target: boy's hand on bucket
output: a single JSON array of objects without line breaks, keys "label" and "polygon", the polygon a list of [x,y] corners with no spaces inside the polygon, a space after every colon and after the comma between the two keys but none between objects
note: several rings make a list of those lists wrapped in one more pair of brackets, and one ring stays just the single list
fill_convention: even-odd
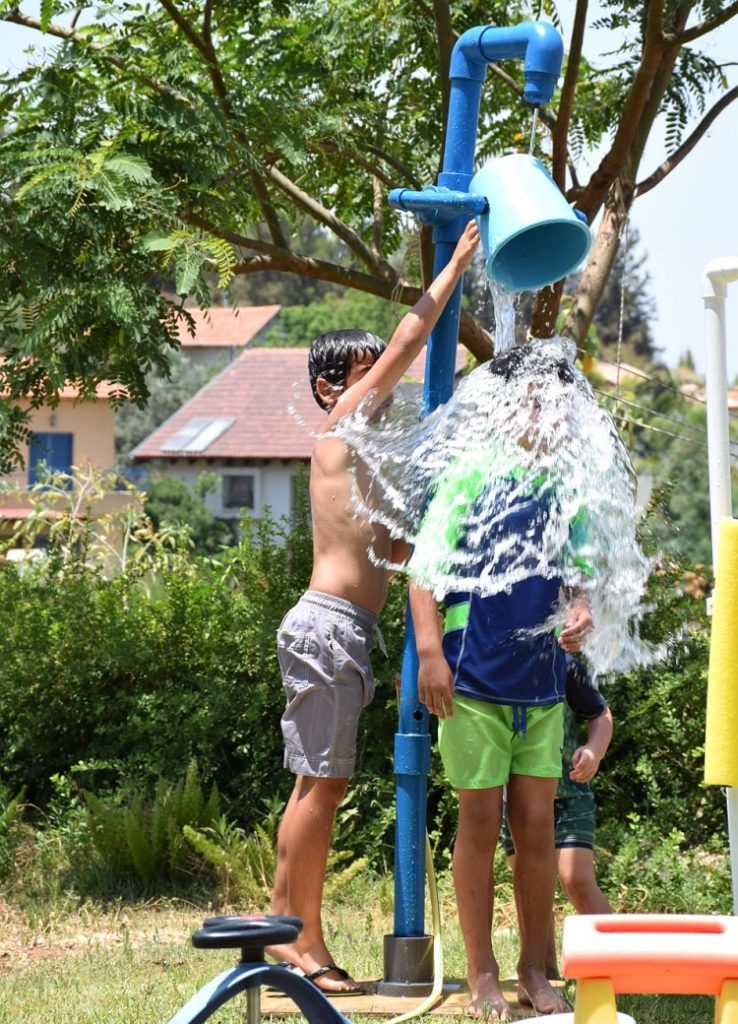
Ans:
[{"label": "boy's hand on bucket", "polygon": [[478,227],[476,220],[472,219],[467,225],[458,242],[452,258],[458,265],[463,273],[470,265],[479,243],[480,239]]}]

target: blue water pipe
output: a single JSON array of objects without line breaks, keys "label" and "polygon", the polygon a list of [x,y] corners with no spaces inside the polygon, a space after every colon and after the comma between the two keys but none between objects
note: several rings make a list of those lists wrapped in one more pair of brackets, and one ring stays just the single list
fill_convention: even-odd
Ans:
[{"label": "blue water pipe", "polygon": [[[524,59],[524,99],[535,107],[550,102],[560,73],[563,56],[562,37],[552,25],[542,22],[527,22],[511,27],[484,26],[468,30],[458,39],[452,54],[450,69],[451,88],[443,166],[436,186],[430,186],[419,192],[396,188],[388,200],[398,208],[416,213],[422,221],[434,225],[433,238],[435,244],[434,277],[447,265],[469,218],[485,212],[486,199],[466,191],[472,178],[481,94],[488,63],[507,58]],[[385,937],[385,986],[409,986],[433,979],[422,977],[423,968],[412,960],[417,958],[430,965],[427,948],[421,943],[406,948],[406,941],[425,937],[424,914],[425,887],[424,872],[427,778],[430,766],[429,714],[418,698],[417,682],[418,664],[413,626],[408,607],[401,680],[398,732],[395,737],[396,810],[394,935]],[[448,399],[453,391],[456,346],[461,309],[461,285],[460,281],[428,341],[424,390],[424,410],[426,414]]]}]

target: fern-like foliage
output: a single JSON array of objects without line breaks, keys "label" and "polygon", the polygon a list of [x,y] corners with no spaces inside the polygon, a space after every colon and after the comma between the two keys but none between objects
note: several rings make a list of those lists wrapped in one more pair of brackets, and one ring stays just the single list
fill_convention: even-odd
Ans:
[{"label": "fern-like foliage", "polygon": [[142,246],[147,252],[161,252],[160,265],[163,272],[173,272],[176,294],[185,295],[207,286],[203,275],[207,272],[216,273],[218,288],[226,287],[232,276],[235,263],[235,254],[231,244],[214,236],[182,226],[171,233],[154,232],[142,238]]},{"label": "fern-like foliage", "polygon": [[[229,822],[224,815],[211,827],[200,830],[184,825],[183,835],[189,845],[212,869],[220,885],[223,902],[234,902],[251,910],[258,910],[269,904],[273,888],[277,862],[276,838],[277,834],[277,820],[276,807],[271,812],[261,823],[256,823],[249,833]],[[324,895],[326,900],[339,899],[350,881],[367,868],[367,858],[354,858],[350,851],[332,852],[328,862]]]},{"label": "fern-like foliage", "polygon": [[249,835],[222,816],[211,828],[198,830],[186,825],[183,828],[183,835],[189,845],[212,869],[220,885],[223,899],[227,902],[235,902],[252,909],[262,908],[270,899],[276,867],[276,848],[275,837],[269,823],[256,824]]},{"label": "fern-like foliage", "polygon": [[183,828],[202,829],[212,827],[220,818],[220,797],[214,785],[207,795],[203,791],[197,764],[193,759],[182,779],[175,786],[159,779],[153,799],[148,800],[139,792],[123,791],[105,800],[89,792],[85,792],[87,820],[98,857],[111,876],[133,876],[143,881],[148,887],[182,878],[188,872],[188,850],[183,837]]}]

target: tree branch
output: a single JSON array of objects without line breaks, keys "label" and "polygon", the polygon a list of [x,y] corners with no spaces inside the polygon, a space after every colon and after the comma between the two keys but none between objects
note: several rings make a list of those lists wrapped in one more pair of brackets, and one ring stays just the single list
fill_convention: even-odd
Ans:
[{"label": "tree branch", "polygon": [[363,242],[361,238],[342,221],[331,212],[302,190],[273,164],[266,169],[269,176],[279,189],[297,205],[315,219],[329,227],[337,236],[342,239],[357,256],[372,269],[390,282],[397,281],[397,273],[392,266]]},{"label": "tree branch", "polygon": [[575,99],[579,65],[582,52],[588,6],[588,0],[577,0],[569,53],[567,59],[567,67],[561,92],[555,126],[553,134],[552,177],[562,191],[565,191],[568,150],[567,139]]},{"label": "tree branch", "polygon": [[212,33],[212,20],[214,0],[206,0],[203,17],[203,39],[206,45],[211,51],[213,50]]},{"label": "tree branch", "polygon": [[[204,59],[214,92],[226,120],[230,125],[234,136],[240,145],[250,152],[252,147],[250,142],[239,126],[232,107],[225,81],[222,75],[217,55],[211,40],[200,37],[193,27],[182,14],[172,0],[158,0],[161,5],[181,31]],[[251,169],[249,174],[266,222],[275,244],[286,246],[286,241],[278,215],[271,201],[265,182],[256,170]],[[206,4],[205,17],[206,32],[210,35],[210,4]]]},{"label": "tree branch", "polygon": [[719,115],[728,105],[738,98],[738,85],[723,95],[719,101],[715,104],[692,133],[678,148],[674,153],[670,156],[653,172],[646,178],[636,185],[635,196],[639,197],[645,194],[662,181],[667,175],[673,171],[692,150]]},{"label": "tree branch", "polygon": [[316,143],[309,143],[308,148],[327,153],[334,152],[346,156],[358,166],[362,167],[367,173],[381,181],[387,188],[393,188],[395,183],[393,179],[377,164],[364,157],[353,148],[346,146],[335,140],[323,140]]},{"label": "tree branch", "polygon": [[[107,47],[101,44],[80,36],[74,30],[55,24],[50,24],[45,33],[79,45],[84,46],[94,53],[99,55],[114,66],[150,87],[153,91],[181,102],[191,112],[195,114],[196,110],[187,98],[177,90],[151,77],[135,65],[109,53]],[[2,20],[42,32],[40,20],[24,15],[16,9],[3,16]]]},{"label": "tree branch", "polygon": [[[423,294],[421,289],[403,282],[392,283],[384,279],[355,270],[338,266],[313,258],[290,253],[285,253],[281,256],[260,255],[240,262],[234,268],[234,274],[245,275],[267,271],[289,272],[355,289],[407,306],[413,306]],[[462,312],[460,324],[459,341],[482,363],[492,356],[492,342],[489,333],[485,331],[466,313]]]},{"label": "tree branch", "polygon": [[255,238],[251,238],[240,233],[214,224],[206,216],[189,209],[185,209],[179,214],[184,221],[230,243],[235,246],[252,250],[277,258],[292,255],[291,250],[286,246],[280,246]]},{"label": "tree branch", "polygon": [[209,49],[204,39],[198,34],[190,23],[171,0],[158,0],[160,5],[174,22],[183,34],[198,51],[209,64],[212,49]]},{"label": "tree branch", "polygon": [[383,245],[383,224],[384,218],[385,196],[381,181],[375,175],[372,179],[373,198],[372,223],[373,249],[377,253],[381,253]]},{"label": "tree branch", "polygon": [[653,82],[660,68],[663,51],[661,20],[663,9],[663,0],[651,0],[641,61],[631,84],[611,147],[586,185],[582,188],[578,203],[579,208],[592,220],[614,181],[620,174],[627,159],[635,136],[638,131],[644,109],[650,98]]},{"label": "tree branch", "polygon": [[434,21],[438,46],[439,85],[442,99],[442,135],[440,151],[441,157],[445,150],[446,134],[450,96],[450,83],[449,76],[451,56],[456,36],[454,32],[449,7],[448,0],[433,0],[433,10],[429,13]]},{"label": "tree branch", "polygon": [[416,177],[412,170],[398,159],[376,146],[368,143],[366,147],[367,152],[370,152],[387,163],[388,166],[393,168],[402,176],[405,183],[415,189],[421,189],[423,186],[422,182]]},{"label": "tree branch", "polygon": [[681,46],[705,35],[733,18],[738,12],[738,0],[735,1],[713,18],[708,19],[685,31],[671,34],[665,34],[664,39],[667,44]]}]

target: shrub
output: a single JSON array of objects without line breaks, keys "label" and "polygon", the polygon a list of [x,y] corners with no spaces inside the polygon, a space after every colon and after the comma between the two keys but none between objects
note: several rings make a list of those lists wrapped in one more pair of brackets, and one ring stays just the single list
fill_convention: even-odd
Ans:
[{"label": "shrub", "polygon": [[598,857],[600,881],[616,911],[635,913],[713,913],[730,914],[732,910],[729,858],[714,839],[704,848],[691,849],[685,842],[685,834],[674,828],[667,834],[631,814],[616,853]]},{"label": "shrub", "polygon": [[220,817],[220,799],[216,786],[212,786],[208,798],[204,795],[196,762],[192,760],[184,777],[174,787],[161,778],[157,784],[153,800],[149,801],[139,792],[127,788],[105,799],[88,792],[84,793],[89,829],[96,852],[108,874],[114,879],[133,875],[144,882],[149,888],[179,880],[190,871],[183,828],[210,828]]}]

